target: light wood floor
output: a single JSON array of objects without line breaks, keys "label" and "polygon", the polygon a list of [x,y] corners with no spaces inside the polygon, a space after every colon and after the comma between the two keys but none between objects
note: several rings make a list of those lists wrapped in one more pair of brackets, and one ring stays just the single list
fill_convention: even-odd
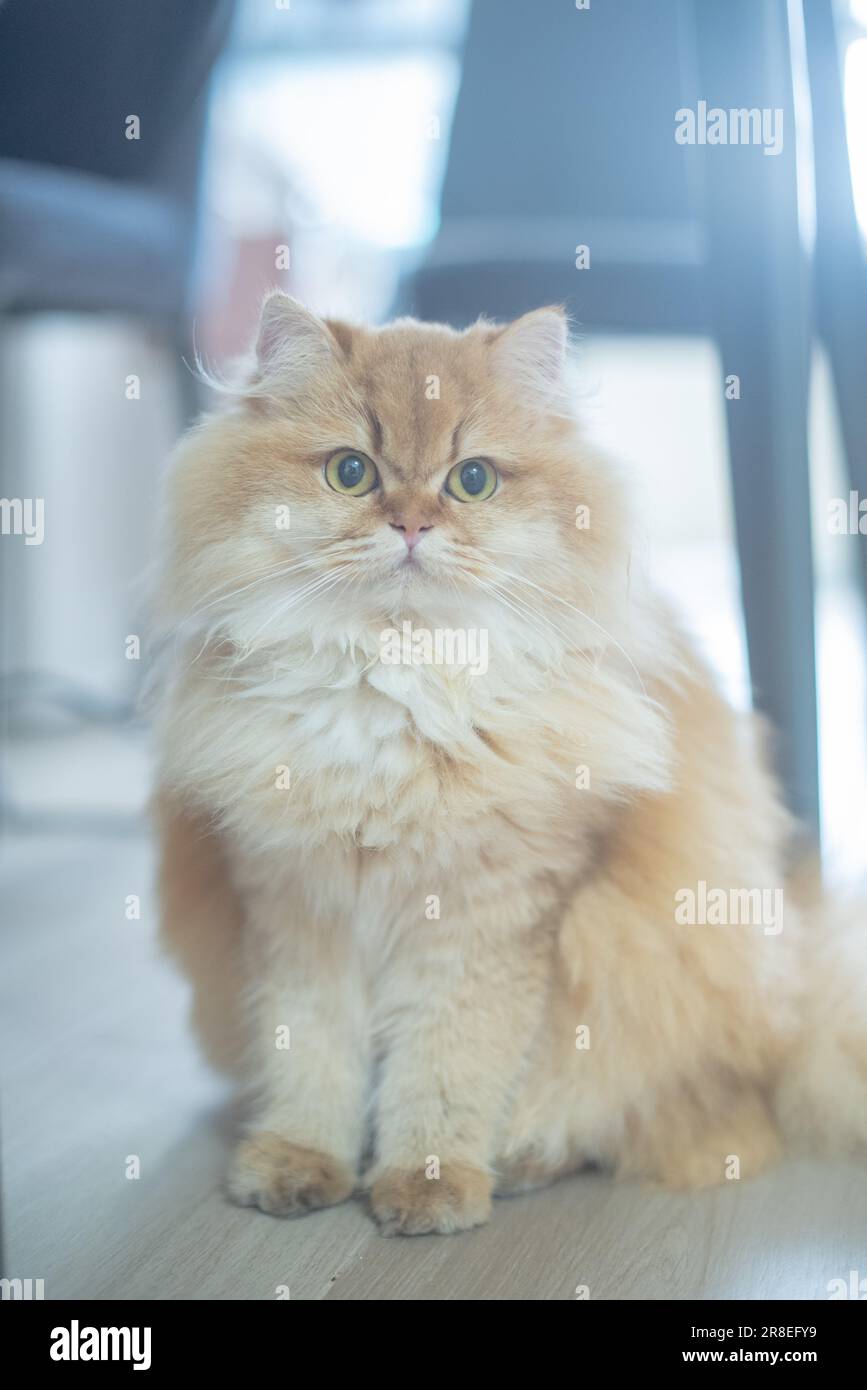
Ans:
[{"label": "light wood floor", "polygon": [[[288,1222],[228,1206],[219,1190],[232,1124],[230,1107],[220,1086],[203,1071],[185,1031],[185,989],[155,954],[152,873],[148,845],[138,838],[56,836],[6,840],[0,882],[5,918],[2,943],[2,1160],[6,1276],[44,1279],[47,1299],[275,1299],[283,1285],[294,1299],[573,1299],[578,1286],[588,1286],[590,1299],[826,1298],[829,1280],[867,1274],[867,1171],[843,1164],[792,1162],[760,1180],[686,1197],[613,1184],[602,1176],[578,1177],[539,1194],[497,1203],[488,1228],[450,1238],[382,1239],[358,1203]],[[141,921],[127,921],[124,900],[133,893],[141,896]],[[124,1176],[130,1155],[140,1158],[140,1178]]]}]

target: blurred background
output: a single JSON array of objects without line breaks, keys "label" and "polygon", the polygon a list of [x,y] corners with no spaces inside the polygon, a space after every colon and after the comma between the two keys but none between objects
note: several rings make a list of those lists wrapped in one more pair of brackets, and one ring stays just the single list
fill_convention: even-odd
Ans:
[{"label": "blurred background", "polygon": [[[0,0],[0,671],[4,733],[0,766],[0,880],[15,946],[3,993],[17,1082],[5,1109],[6,1170],[17,1175],[13,1247],[31,1276],[53,1270],[56,1290],[93,1292],[114,1268],[99,1249],[83,1284],[74,1203],[102,1213],[118,1150],[170,1151],[200,1077],[183,1031],[183,988],[152,965],[155,917],[145,811],[149,788],[147,732],[134,709],[149,657],[145,601],[161,469],[178,435],[209,401],[191,369],[197,354],[217,374],[249,341],[263,291],[278,284],[320,312],[378,322],[400,312],[461,324],[561,301],[574,321],[579,352],[575,385],[590,435],[632,465],[647,556],[736,703],[765,711],[776,724],[775,756],[791,805],[821,842],[829,875],[864,877],[867,813],[867,693],[864,610],[867,540],[857,529],[867,485],[867,0],[616,0]],[[714,142],[705,121],[710,109],[761,113],[748,143]],[[51,1182],[59,1133],[65,1142],[64,1193]],[[682,112],[695,113],[695,144],[675,138]],[[144,1276],[127,1271],[125,1288],[151,1296]],[[846,504],[843,533],[829,521],[835,498]],[[134,1221],[125,1193],[117,1222]]]},{"label": "blurred background", "polygon": [[[862,538],[831,533],[827,505],[856,487],[865,470],[865,238],[867,234],[867,2],[853,0],[738,0],[720,14],[693,0],[666,3],[496,0],[128,0],[6,0],[0,7],[0,490],[9,503],[2,541],[2,686],[8,731],[0,786],[6,828],[56,834],[77,826],[140,832],[148,759],[132,710],[148,656],[143,605],[161,467],[178,433],[208,402],[191,369],[196,352],[217,372],[248,343],[262,292],[277,283],[320,311],[377,322],[401,311],[466,324],[480,312],[505,317],[550,300],[568,304],[581,350],[576,386],[590,432],[633,465],[650,562],[679,602],[735,700],[764,708],[778,725],[778,761],[794,807],[814,829],[822,819],[825,861],[841,872],[862,869],[866,777]],[[674,112],[699,104],[782,111],[783,150],[676,142]],[[38,545],[14,534],[24,499],[44,499],[44,540]]]}]

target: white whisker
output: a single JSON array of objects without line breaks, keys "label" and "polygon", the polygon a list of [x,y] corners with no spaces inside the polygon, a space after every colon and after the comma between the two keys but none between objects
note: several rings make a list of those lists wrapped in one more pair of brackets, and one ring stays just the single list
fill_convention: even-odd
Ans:
[{"label": "white whisker", "polygon": [[510,579],[527,585],[551,600],[562,604],[574,612],[604,635],[623,656],[633,671],[641,687],[642,693],[647,697],[647,691],[640,672],[634,661],[619,641],[600,623],[575,605],[557,595],[552,593],[524,576],[506,570],[501,567],[491,564],[490,568]]},{"label": "white whisker", "polygon": [[247,642],[248,649],[256,637],[276,619],[282,616],[296,606],[301,600],[312,596],[324,587],[330,587],[329,581],[342,576],[352,566],[346,563],[310,581],[299,590],[293,591],[286,602],[279,605],[270,616],[250,637]]}]

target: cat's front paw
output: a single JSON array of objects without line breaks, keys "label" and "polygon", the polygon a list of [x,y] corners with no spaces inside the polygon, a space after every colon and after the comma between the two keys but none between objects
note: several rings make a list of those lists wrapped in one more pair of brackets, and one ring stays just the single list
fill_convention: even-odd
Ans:
[{"label": "cat's front paw", "polygon": [[490,1217],[492,1181],[486,1172],[464,1163],[442,1164],[439,1177],[428,1177],[426,1170],[386,1169],[371,1183],[369,1197],[371,1210],[384,1235],[449,1234],[485,1223]]},{"label": "cat's front paw", "polygon": [[270,1131],[260,1131],[240,1143],[232,1160],[227,1181],[227,1189],[230,1199],[240,1205],[257,1206],[265,1213],[278,1216],[291,1216],[342,1202],[350,1196],[355,1186],[355,1175],[343,1162],[323,1152],[295,1144]]}]

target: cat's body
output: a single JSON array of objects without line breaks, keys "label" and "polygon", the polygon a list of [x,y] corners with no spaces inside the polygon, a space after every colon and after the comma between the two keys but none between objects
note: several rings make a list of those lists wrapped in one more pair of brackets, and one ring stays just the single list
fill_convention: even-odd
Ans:
[{"label": "cat's body", "polygon": [[[236,412],[206,424],[183,448],[172,485],[172,536],[163,592],[164,627],[178,636],[167,670],[161,718],[164,935],[195,983],[197,1019],[212,1059],[241,1071],[255,1091],[253,1120],[230,1170],[231,1195],[269,1211],[292,1212],[343,1199],[362,1180],[385,1231],[451,1231],[486,1219],[492,1191],[529,1188],[589,1162],[671,1183],[703,1183],[756,1172],[777,1150],[777,1101],[803,1039],[811,951],[789,893],[780,914],[728,925],[677,920],[683,890],[773,894],[784,887],[790,830],[749,723],[730,712],[662,606],[629,574],[630,527],[620,478],[586,449],[563,401],[565,332],[559,315],[541,311],[504,330],[483,324],[466,334],[406,323],[375,332],[323,325],[280,296],[266,306],[252,386]],[[487,668],[384,660],[383,634],[408,624],[413,632],[484,631]],[[378,481],[370,493],[329,495],[327,461],[340,450],[375,459]],[[458,499],[442,485],[465,458],[497,461],[497,489],[488,500]],[[860,1136],[867,1114],[842,1129]],[[851,1043],[860,1059],[865,1029]]]}]

